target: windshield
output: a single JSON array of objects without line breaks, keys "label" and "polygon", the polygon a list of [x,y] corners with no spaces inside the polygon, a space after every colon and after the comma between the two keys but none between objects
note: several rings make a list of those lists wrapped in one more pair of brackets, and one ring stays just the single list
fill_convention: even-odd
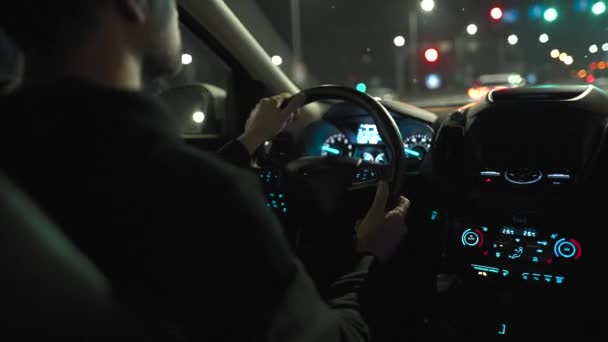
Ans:
[{"label": "windshield", "polygon": [[593,83],[600,87],[608,87],[608,14],[604,1],[582,0],[511,1],[447,0],[408,1],[404,0],[226,0],[227,3],[267,51],[273,63],[282,69],[302,88],[324,84],[336,84],[349,86],[381,98],[401,100],[428,106],[466,103],[482,96],[491,89],[536,84]]}]

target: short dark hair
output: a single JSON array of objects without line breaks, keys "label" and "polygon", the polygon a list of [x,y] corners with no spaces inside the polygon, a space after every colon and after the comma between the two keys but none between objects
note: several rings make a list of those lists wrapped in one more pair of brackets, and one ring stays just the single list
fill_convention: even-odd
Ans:
[{"label": "short dark hair", "polygon": [[66,48],[72,48],[80,43],[83,33],[93,25],[95,18],[94,13],[105,0],[2,0],[0,7],[0,26],[24,52],[41,53],[52,55],[57,52],[66,51]]}]

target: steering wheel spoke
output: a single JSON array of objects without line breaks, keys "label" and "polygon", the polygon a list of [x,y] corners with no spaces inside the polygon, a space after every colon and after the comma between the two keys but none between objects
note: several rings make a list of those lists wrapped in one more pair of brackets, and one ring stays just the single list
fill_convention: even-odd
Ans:
[{"label": "steering wheel spoke", "polygon": [[361,160],[361,161],[357,166],[353,177],[351,186],[347,189],[351,191],[378,185],[376,184],[381,180],[387,180],[389,179],[388,175],[390,175],[390,167],[383,165],[376,164],[367,162]]}]

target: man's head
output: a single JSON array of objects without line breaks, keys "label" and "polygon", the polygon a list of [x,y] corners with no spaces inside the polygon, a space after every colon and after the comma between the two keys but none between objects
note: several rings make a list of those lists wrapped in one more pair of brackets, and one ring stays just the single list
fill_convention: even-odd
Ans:
[{"label": "man's head", "polygon": [[35,69],[38,74],[54,75],[58,69],[60,73],[69,74],[74,67],[91,66],[108,62],[114,63],[127,57],[134,61],[149,78],[174,73],[180,66],[181,40],[177,15],[176,0],[54,0],[50,1],[30,0],[3,0],[0,6],[0,25],[24,52],[26,57],[26,73]]}]

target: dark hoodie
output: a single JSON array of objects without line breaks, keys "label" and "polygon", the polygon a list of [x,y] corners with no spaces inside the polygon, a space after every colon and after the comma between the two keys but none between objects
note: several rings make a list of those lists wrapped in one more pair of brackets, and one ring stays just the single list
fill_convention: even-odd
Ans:
[{"label": "dark hoodie", "polygon": [[[255,176],[218,159],[216,155],[199,151],[181,141],[171,120],[158,104],[138,93],[109,89],[81,80],[68,80],[47,86],[22,90],[0,101],[3,120],[1,128],[1,167],[11,179],[21,186],[109,278],[119,300],[149,317],[173,323],[183,328],[184,334],[198,340],[227,341],[365,341],[369,339],[368,329],[359,312],[359,291],[364,283],[372,260],[370,256],[359,258],[352,274],[346,275],[334,283],[334,297],[328,302],[322,301],[310,278],[290,250],[278,221],[268,209],[259,183]],[[247,158],[246,150],[236,142],[224,149],[225,158],[233,160]]]}]

